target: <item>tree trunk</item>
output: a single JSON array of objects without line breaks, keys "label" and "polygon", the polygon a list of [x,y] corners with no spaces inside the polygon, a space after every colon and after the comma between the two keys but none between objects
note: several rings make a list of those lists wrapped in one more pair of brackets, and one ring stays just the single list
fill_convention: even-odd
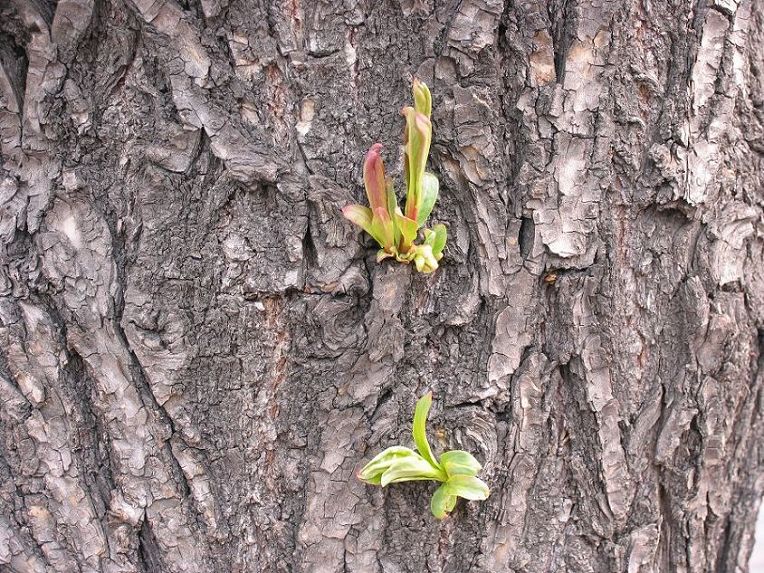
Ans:
[{"label": "tree trunk", "polygon": [[[0,0],[0,397],[0,570],[15,572],[745,572],[764,476],[764,7],[759,0],[406,0],[381,2],[286,0]],[[414,75],[429,84],[434,95],[432,168],[442,181],[434,218],[448,226],[450,239],[440,270],[429,276],[389,260],[377,265],[371,242],[341,217],[340,207],[362,198],[361,163],[372,142],[384,142],[388,168],[400,172],[398,145]],[[409,445],[414,402],[429,388],[435,392],[429,432],[436,451],[460,447],[476,454],[493,495],[485,502],[459,502],[452,516],[440,523],[428,513],[433,484],[420,481],[376,489],[355,479],[361,464],[390,444]]]}]

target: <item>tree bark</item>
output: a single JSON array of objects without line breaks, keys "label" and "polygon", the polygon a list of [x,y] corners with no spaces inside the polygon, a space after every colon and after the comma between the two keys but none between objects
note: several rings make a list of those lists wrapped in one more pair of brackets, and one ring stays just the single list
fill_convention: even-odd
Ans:
[{"label": "tree bark", "polygon": [[[0,570],[15,572],[731,572],[746,571],[764,478],[764,4],[755,0],[406,0],[379,2],[294,0],[0,0]],[[340,207],[362,198],[361,167],[364,151],[382,141],[388,169],[400,172],[398,145],[414,75],[432,87],[434,136],[430,165],[442,182],[434,218],[448,226],[450,241],[438,272],[423,276],[396,262],[374,263],[372,243],[341,217]],[[466,448],[481,461],[493,495],[483,503],[460,501],[451,517],[439,523],[428,512],[434,484],[416,482],[375,489],[354,477],[364,462],[390,444],[409,445],[414,402],[429,388],[435,393],[429,431],[436,450]]]}]

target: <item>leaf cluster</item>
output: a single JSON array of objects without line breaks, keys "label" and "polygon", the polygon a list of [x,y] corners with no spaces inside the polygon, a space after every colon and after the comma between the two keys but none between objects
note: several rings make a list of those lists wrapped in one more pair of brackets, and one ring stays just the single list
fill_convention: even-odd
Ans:
[{"label": "leaf cluster", "polygon": [[[419,272],[429,273],[437,269],[447,238],[446,227],[440,223],[430,228],[423,228],[438,198],[439,184],[437,177],[425,169],[432,138],[431,110],[432,106],[431,95],[427,85],[415,78],[413,86],[414,107],[404,107],[402,113],[406,120],[406,129],[404,133],[404,176],[406,187],[405,213],[399,207],[392,180],[386,176],[381,156],[382,144],[376,142],[367,153],[364,165],[364,183],[370,207],[357,204],[347,206],[342,210],[345,217],[368,233],[379,245],[377,261],[393,256],[398,261],[406,263],[413,262]],[[420,243],[416,243],[421,228],[424,240]]]},{"label": "leaf cluster", "polygon": [[426,436],[426,423],[432,400],[432,395],[430,391],[418,400],[415,411],[412,432],[417,451],[401,446],[395,446],[388,448],[373,458],[359,473],[359,478],[367,483],[384,487],[389,484],[408,481],[429,480],[442,482],[431,498],[431,511],[436,518],[442,519],[454,509],[458,496],[470,500],[485,500],[489,495],[489,488],[483,481],[476,477],[481,469],[479,462],[468,452],[461,450],[453,450],[443,453],[438,461],[433,454]]}]

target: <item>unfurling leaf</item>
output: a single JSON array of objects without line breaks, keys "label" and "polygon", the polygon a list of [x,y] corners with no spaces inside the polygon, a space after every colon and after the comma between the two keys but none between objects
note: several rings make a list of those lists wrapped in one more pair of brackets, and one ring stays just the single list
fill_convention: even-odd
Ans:
[{"label": "unfurling leaf", "polygon": [[397,255],[396,248],[396,226],[389,208],[392,200],[392,207],[396,209],[394,194],[384,175],[384,169],[380,153],[382,148],[381,144],[376,144],[368,151],[364,167],[364,181],[370,208],[359,205],[346,206],[343,210],[343,215],[351,221],[365,230],[379,245],[386,253],[392,256]]},{"label": "unfurling leaf", "polygon": [[432,247],[426,243],[421,245],[416,246],[413,260],[419,272],[430,273],[438,268],[438,263],[433,253]]},{"label": "unfurling leaf", "polygon": [[416,77],[415,77],[412,88],[412,93],[414,100],[414,106],[417,112],[424,114],[428,118],[431,116],[432,102],[431,94],[427,85]]},{"label": "unfurling leaf", "polygon": [[441,467],[436,460],[433,454],[426,436],[426,424],[428,415],[432,401],[432,392],[428,392],[418,400],[416,405],[412,428],[412,435],[418,451],[429,463],[438,468]]},{"label": "unfurling leaf", "polygon": [[368,151],[364,165],[364,183],[370,207],[374,212],[379,208],[387,209],[387,196],[383,162],[381,156],[382,144],[376,143]]},{"label": "unfurling leaf", "polygon": [[418,220],[418,209],[420,204],[421,188],[431,141],[432,126],[429,118],[411,107],[405,107],[402,111],[407,123],[406,134],[406,141],[404,151],[406,156],[408,173],[406,206],[405,215],[413,220]]}]

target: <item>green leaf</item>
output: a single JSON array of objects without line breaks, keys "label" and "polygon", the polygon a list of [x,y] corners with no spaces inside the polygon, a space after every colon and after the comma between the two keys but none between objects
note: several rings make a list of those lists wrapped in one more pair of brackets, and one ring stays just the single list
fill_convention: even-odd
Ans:
[{"label": "green leaf", "polygon": [[400,446],[394,446],[388,448],[376,456],[362,468],[358,475],[359,479],[377,485],[381,485],[381,476],[395,461],[410,456],[415,456],[420,457],[412,449]]},{"label": "green leaf", "polygon": [[415,78],[413,84],[412,92],[415,104],[415,109],[429,118],[431,114],[432,104],[432,100],[430,91],[427,85],[417,78]]},{"label": "green leaf", "polygon": [[397,215],[396,214],[400,212],[397,202],[397,198],[394,189],[392,180],[388,178],[386,181],[387,193],[387,210],[393,223],[394,239],[394,245],[399,245],[401,238],[401,233],[397,219]]},{"label": "green leaf", "polygon": [[433,227],[433,239],[431,244],[434,257],[439,261],[442,257],[442,252],[445,246],[447,238],[447,230],[444,224],[438,224]]},{"label": "green leaf", "polygon": [[371,225],[372,215],[371,209],[370,209],[359,204],[352,204],[343,208],[342,211],[344,217],[365,230]]},{"label": "green leaf", "polygon": [[447,499],[446,508],[447,512],[449,512],[453,511],[457,501],[457,496],[453,495],[452,495]]},{"label": "green leaf", "polygon": [[439,191],[439,182],[436,176],[429,172],[425,172],[423,176],[421,186],[422,192],[419,197],[419,204],[417,212],[417,222],[421,228],[430,216],[438,197]]},{"label": "green leaf", "polygon": [[460,450],[451,450],[442,454],[440,458],[440,464],[445,470],[448,476],[452,477],[456,475],[475,476],[481,469],[480,463],[468,452]]},{"label": "green leaf", "polygon": [[395,215],[397,226],[403,238],[404,246],[404,252],[411,245],[416,238],[418,229],[417,222],[403,215],[398,208]]},{"label": "green leaf", "polygon": [[426,424],[428,415],[432,401],[432,392],[428,392],[419,399],[416,405],[412,431],[414,441],[417,449],[424,459],[425,459],[434,467],[442,470],[441,466],[434,457],[426,436]]},{"label": "green leaf", "polygon": [[372,229],[382,238],[382,242],[379,244],[388,252],[392,252],[394,244],[394,230],[393,223],[385,207],[378,207],[373,210],[372,225]]},{"label": "green leaf", "polygon": [[416,221],[418,217],[417,213],[420,202],[421,187],[430,146],[432,134],[431,122],[427,116],[410,107],[405,107],[403,111],[407,124],[404,149],[405,157],[405,164],[404,169],[407,174],[407,189],[405,209],[406,216]]},{"label": "green leaf", "polygon": [[432,247],[426,243],[421,245],[415,246],[415,251],[413,259],[417,269],[419,272],[430,273],[438,268],[438,263],[433,254]]},{"label": "green leaf", "polygon": [[449,493],[470,500],[484,500],[489,497],[490,491],[487,485],[477,477],[464,475],[455,475],[450,477],[446,483]]},{"label": "green leaf", "polygon": [[431,500],[431,510],[434,516],[438,519],[442,519],[453,510],[457,499],[455,495],[451,494],[448,489],[447,484],[443,483],[435,492]]},{"label": "green leaf", "polygon": [[428,480],[445,481],[446,477],[444,472],[438,468],[433,466],[420,455],[415,453],[412,455],[405,456],[395,459],[388,469],[381,475],[381,484],[383,487],[391,483],[395,483],[407,481]]},{"label": "green leaf", "polygon": [[359,478],[373,485],[387,486],[388,484],[408,481],[429,480],[442,482],[433,495],[431,502],[431,511],[436,518],[441,519],[454,509],[458,496],[470,500],[485,500],[490,494],[488,486],[474,475],[482,469],[480,463],[468,452],[461,450],[452,450],[442,454],[440,464],[435,458],[426,437],[426,424],[432,401],[432,393],[428,392],[417,401],[415,411],[412,431],[418,452],[406,447],[396,446],[388,448],[368,462],[359,473]]},{"label": "green leaf", "polygon": [[371,209],[358,204],[354,204],[344,207],[342,210],[344,217],[363,229],[366,232],[382,247],[384,246],[384,237],[379,226],[373,224],[373,217]]}]

